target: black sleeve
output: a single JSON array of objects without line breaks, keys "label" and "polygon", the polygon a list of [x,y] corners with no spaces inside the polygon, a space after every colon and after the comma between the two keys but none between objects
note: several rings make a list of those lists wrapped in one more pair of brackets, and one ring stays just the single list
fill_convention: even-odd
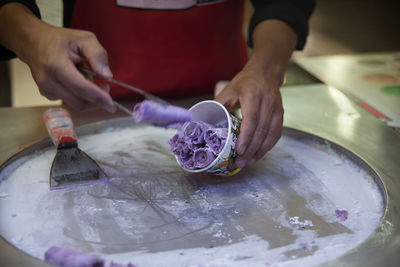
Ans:
[{"label": "black sleeve", "polygon": [[63,26],[65,27],[69,27],[72,18],[75,2],[75,0],[63,0]]},{"label": "black sleeve", "polygon": [[[0,0],[0,8],[5,4],[14,2],[16,3],[20,3],[28,7],[36,16],[40,18],[40,12],[38,7],[36,4],[35,0]],[[3,46],[0,43],[0,60],[7,60],[12,58],[16,56],[13,52],[7,49]]]},{"label": "black sleeve", "polygon": [[277,19],[285,22],[292,27],[297,34],[298,40],[296,50],[302,50],[305,44],[308,33],[308,21],[315,6],[315,0],[252,0],[255,10],[250,22],[248,41],[250,47],[253,47],[253,42],[252,37],[255,27],[261,22],[268,19]]}]

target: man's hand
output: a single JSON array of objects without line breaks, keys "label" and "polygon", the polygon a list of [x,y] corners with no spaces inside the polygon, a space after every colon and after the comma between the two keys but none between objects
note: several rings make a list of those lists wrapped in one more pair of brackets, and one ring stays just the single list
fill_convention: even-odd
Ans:
[{"label": "man's hand", "polygon": [[239,156],[236,160],[236,167],[243,167],[247,164],[251,164],[258,160],[277,143],[282,133],[283,117],[283,109],[281,95],[279,89],[282,84],[285,70],[291,55],[296,45],[297,37],[294,31],[286,24],[280,21],[274,20],[268,20],[259,24],[256,28],[253,35],[254,45],[254,50],[249,60],[243,70],[237,74],[234,78],[215,99],[221,103],[231,111],[241,107],[242,115],[243,119],[237,144],[236,149]]},{"label": "man's hand", "polygon": [[[46,24],[35,17],[24,5],[14,4],[7,4],[0,9],[1,21],[14,27],[14,34],[9,34],[9,39],[1,38],[2,43],[11,50],[15,52],[20,59],[29,65],[33,77],[39,88],[41,94],[51,100],[61,99],[74,108],[80,110],[84,109],[91,105],[97,105],[109,111],[115,111],[111,97],[99,87],[82,75],[77,68],[78,65],[88,63],[95,72],[106,77],[113,77],[108,65],[108,60],[106,51],[100,44],[94,34],[90,32],[56,27]],[[4,32],[6,29],[0,26],[0,32]]]},{"label": "man's hand", "polygon": [[34,44],[33,49],[25,53],[25,59],[31,70],[33,77],[37,84],[42,95],[50,99],[63,99],[67,104],[76,109],[81,110],[91,105],[97,105],[109,111],[115,111],[115,108],[109,95],[92,82],[84,77],[79,71],[76,66],[87,62],[96,73],[106,77],[113,77],[107,63],[107,54],[105,50],[98,42],[94,34],[84,31],[74,30],[52,27],[50,26],[46,31],[40,32],[37,40]]},{"label": "man's hand", "polygon": [[243,119],[237,144],[237,152],[239,156],[236,161],[237,167],[242,167],[247,164],[251,164],[260,159],[269,150],[274,146],[281,136],[283,120],[283,110],[281,96],[279,90],[282,83],[283,73],[274,73],[274,70],[270,70],[266,73],[254,63],[249,62],[245,68],[227,85],[221,93],[217,95],[216,100],[223,104],[228,110],[232,111],[240,107],[242,113]]}]

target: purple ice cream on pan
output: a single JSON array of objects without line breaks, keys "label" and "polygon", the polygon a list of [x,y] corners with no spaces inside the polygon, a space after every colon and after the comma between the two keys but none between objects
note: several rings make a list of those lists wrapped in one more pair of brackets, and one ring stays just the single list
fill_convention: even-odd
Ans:
[{"label": "purple ice cream on pan", "polygon": [[189,121],[191,120],[191,115],[190,111],[184,108],[176,106],[170,105],[165,105],[154,102],[148,100],[144,100],[134,106],[133,115],[137,122],[142,122],[151,124],[157,126],[166,127],[170,127],[173,125]]},{"label": "purple ice cream on pan", "polygon": [[337,218],[341,221],[346,221],[348,218],[348,211],[346,210],[337,210],[339,209],[335,210],[335,214]]},{"label": "purple ice cream on pan", "polygon": [[66,267],[104,267],[104,260],[95,257],[84,253],[67,248],[62,248],[54,246],[46,250],[44,260],[49,263],[59,266]]},{"label": "purple ice cream on pan", "polygon": [[[68,248],[64,248],[52,246],[45,253],[44,260],[48,263],[58,266],[65,267],[102,267],[106,266],[105,261],[103,260],[79,251],[73,250]],[[137,267],[135,264],[129,263],[127,265],[112,262],[107,266],[112,267]]]}]

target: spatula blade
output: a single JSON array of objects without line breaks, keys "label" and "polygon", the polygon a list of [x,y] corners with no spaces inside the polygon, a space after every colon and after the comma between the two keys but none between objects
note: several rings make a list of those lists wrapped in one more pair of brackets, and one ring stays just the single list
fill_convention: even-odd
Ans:
[{"label": "spatula blade", "polygon": [[52,190],[68,188],[79,186],[85,184],[93,184],[107,180],[108,178],[95,161],[92,159],[85,153],[77,147],[70,147],[66,148],[58,149],[53,162],[50,173],[50,189]]}]

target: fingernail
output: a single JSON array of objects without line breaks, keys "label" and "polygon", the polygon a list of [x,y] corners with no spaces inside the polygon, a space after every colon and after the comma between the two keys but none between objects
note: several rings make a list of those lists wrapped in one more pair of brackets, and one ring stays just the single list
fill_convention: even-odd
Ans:
[{"label": "fingernail", "polygon": [[237,159],[235,162],[236,167],[239,168],[243,168],[246,164],[246,160],[244,159]]},{"label": "fingernail", "polygon": [[112,78],[113,76],[113,75],[108,65],[104,65],[106,66],[103,66],[102,70],[102,74],[106,77],[108,77]]}]

